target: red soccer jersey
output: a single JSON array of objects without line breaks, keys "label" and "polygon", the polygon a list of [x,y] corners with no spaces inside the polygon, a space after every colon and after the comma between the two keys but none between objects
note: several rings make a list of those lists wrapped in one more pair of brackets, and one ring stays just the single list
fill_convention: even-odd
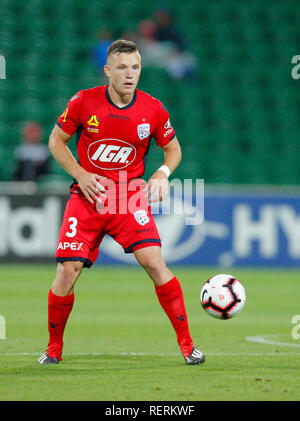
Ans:
[{"label": "red soccer jersey", "polygon": [[169,113],[159,100],[142,91],[136,89],[131,103],[121,108],[114,104],[109,95],[107,86],[101,86],[90,89],[80,91],[71,98],[66,109],[57,121],[58,126],[69,135],[77,134],[77,149],[79,162],[82,167],[88,171],[108,178],[118,183],[120,179],[120,172],[122,171],[122,181],[129,180],[143,176],[151,138],[154,137],[158,146],[163,146],[169,143],[175,136],[175,132],[170,122]]}]

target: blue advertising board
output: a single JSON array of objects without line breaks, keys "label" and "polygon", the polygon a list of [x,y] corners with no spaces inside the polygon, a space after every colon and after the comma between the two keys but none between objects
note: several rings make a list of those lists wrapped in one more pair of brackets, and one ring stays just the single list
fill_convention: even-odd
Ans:
[{"label": "blue advertising board", "polygon": [[[215,265],[224,267],[241,266],[300,267],[300,193],[276,189],[254,189],[250,190],[242,189],[227,190],[219,186],[215,188],[205,188],[204,203],[200,202],[199,213],[204,207],[204,218],[198,221],[202,223],[188,224],[184,213],[178,214],[160,214],[154,215],[162,240],[162,252],[167,264],[190,265]],[[124,254],[123,249],[113,240],[106,237],[101,246],[97,263],[106,264],[135,264],[135,258],[131,255]],[[191,207],[197,201],[195,197],[189,198],[184,197]],[[179,201],[184,199],[173,195],[172,200]]]},{"label": "blue advertising board", "polygon": [[[167,263],[174,265],[211,265],[223,267],[240,266],[293,267],[300,268],[300,190],[291,191],[286,188],[278,189],[251,187],[231,188],[220,186],[205,186],[192,194],[181,194],[171,192],[169,204],[165,201],[159,206],[153,206],[153,212],[162,241],[162,253]],[[55,262],[54,258],[63,214],[69,196],[54,194],[43,194],[27,195],[7,194],[0,196],[0,262]],[[100,246],[100,251],[96,264],[121,264],[128,265],[137,264],[133,254],[125,254],[121,246],[107,235]]]}]

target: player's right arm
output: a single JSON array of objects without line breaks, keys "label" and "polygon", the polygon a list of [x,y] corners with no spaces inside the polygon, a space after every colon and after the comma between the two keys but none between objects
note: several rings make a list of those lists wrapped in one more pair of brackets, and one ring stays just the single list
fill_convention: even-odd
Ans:
[{"label": "player's right arm", "polygon": [[71,151],[67,145],[68,142],[72,136],[68,134],[57,125],[55,125],[51,133],[49,140],[49,149],[55,159],[69,175],[76,179],[81,190],[89,202],[92,203],[97,200],[97,195],[105,196],[105,188],[101,184],[102,177],[97,174],[94,174],[87,171],[79,165]]}]

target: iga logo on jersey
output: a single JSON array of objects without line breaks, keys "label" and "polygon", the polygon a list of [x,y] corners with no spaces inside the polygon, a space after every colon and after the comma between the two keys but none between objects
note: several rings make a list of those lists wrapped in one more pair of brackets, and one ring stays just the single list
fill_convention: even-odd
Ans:
[{"label": "iga logo on jersey", "polygon": [[150,135],[150,124],[146,123],[142,123],[144,124],[140,124],[137,126],[137,130],[139,138],[142,140],[146,138]]},{"label": "iga logo on jersey", "polygon": [[135,159],[136,153],[136,149],[130,144],[124,141],[117,139],[103,139],[92,143],[88,149],[88,157],[91,163],[97,167],[101,169],[110,170],[116,170],[124,168],[128,166]]}]

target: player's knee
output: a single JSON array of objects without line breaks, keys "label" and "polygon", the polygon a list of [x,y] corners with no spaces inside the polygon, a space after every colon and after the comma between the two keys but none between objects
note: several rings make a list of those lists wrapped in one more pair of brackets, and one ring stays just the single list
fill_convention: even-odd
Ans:
[{"label": "player's knee", "polygon": [[73,262],[70,261],[68,262],[59,263],[59,264],[57,268],[57,277],[60,282],[61,286],[63,286],[66,288],[71,288],[74,284],[76,281],[79,275],[83,265],[82,262],[77,261]]},{"label": "player's knee", "polygon": [[140,263],[143,267],[148,273],[156,273],[160,271],[164,266],[163,262],[159,259],[154,256],[147,256],[142,259],[141,259]]}]

